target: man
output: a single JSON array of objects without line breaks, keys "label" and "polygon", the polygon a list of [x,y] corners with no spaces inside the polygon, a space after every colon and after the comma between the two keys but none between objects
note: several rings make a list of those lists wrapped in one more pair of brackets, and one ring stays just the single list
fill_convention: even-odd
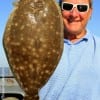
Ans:
[{"label": "man", "polygon": [[60,61],[56,69],[53,74],[45,85],[45,86],[42,87],[39,92],[40,100],[100,100],[100,56],[100,39],[89,32],[86,28],[87,23],[91,16],[92,12],[92,0],[62,0],[60,2],[62,13],[64,24],[64,38],[65,36],[64,43],[64,48],[62,56]]}]

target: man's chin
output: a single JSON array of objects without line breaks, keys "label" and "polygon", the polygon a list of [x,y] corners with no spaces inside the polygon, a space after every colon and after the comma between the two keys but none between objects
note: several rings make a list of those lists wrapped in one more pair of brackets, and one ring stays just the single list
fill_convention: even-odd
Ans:
[{"label": "man's chin", "polygon": [[80,34],[81,31],[80,30],[72,29],[74,30],[69,30],[68,33],[75,35]]}]

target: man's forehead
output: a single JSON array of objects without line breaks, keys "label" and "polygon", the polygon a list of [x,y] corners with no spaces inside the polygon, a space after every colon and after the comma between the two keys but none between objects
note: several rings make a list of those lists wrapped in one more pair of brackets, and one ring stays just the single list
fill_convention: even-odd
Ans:
[{"label": "man's forehead", "polygon": [[90,0],[59,0],[62,1],[68,2],[79,3],[89,3]]}]

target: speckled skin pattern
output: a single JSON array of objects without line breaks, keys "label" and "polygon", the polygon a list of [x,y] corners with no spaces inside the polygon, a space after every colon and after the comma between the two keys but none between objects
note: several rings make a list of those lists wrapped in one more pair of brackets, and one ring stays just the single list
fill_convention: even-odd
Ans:
[{"label": "speckled skin pattern", "polygon": [[3,41],[4,48],[7,58],[9,64],[11,69],[14,74],[16,79],[21,87],[24,91],[25,92],[25,96],[24,100],[39,100],[38,93],[39,89],[46,83],[54,71],[60,59],[63,49],[63,24],[61,16],[60,8],[57,5],[55,1],[51,0],[19,0],[17,4],[10,16],[7,23],[4,34]]}]

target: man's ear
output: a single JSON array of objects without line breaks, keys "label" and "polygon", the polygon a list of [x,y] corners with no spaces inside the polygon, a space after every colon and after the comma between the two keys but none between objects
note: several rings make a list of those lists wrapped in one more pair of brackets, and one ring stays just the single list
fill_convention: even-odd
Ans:
[{"label": "man's ear", "polygon": [[93,8],[90,8],[89,13],[89,19],[93,18],[92,17]]}]

